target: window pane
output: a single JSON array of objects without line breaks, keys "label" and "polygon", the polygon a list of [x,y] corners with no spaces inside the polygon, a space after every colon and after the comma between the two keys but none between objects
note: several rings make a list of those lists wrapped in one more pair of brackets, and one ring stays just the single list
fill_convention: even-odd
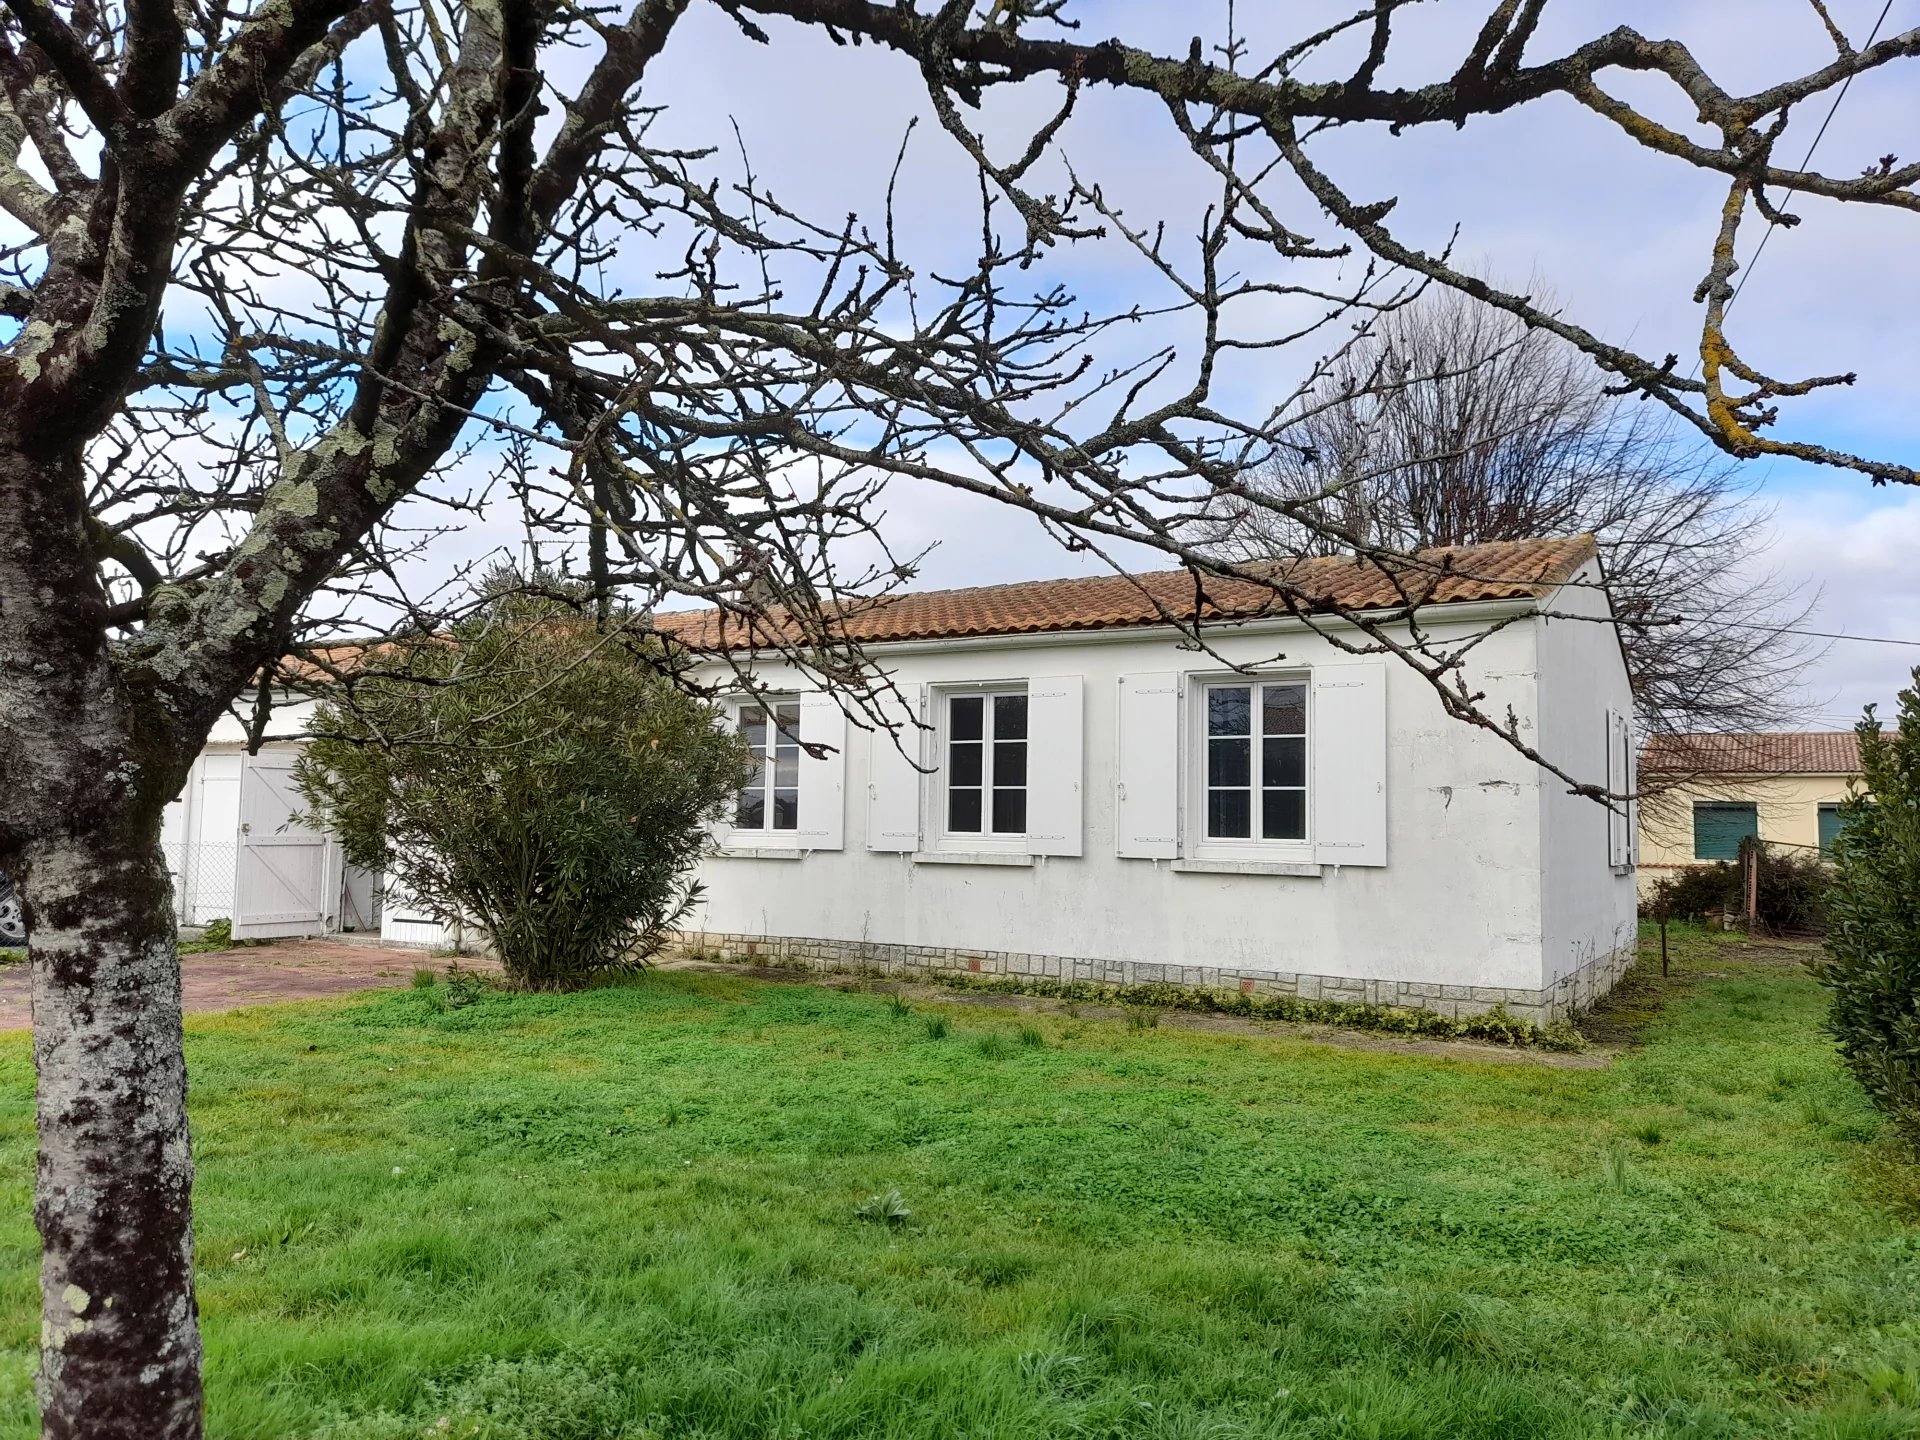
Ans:
[{"label": "window pane", "polygon": [[766,727],[764,711],[757,707],[743,707],[740,713],[740,732],[748,744],[758,753],[764,752],[766,741]]},{"label": "window pane", "polygon": [[949,734],[952,741],[977,740],[982,738],[983,712],[984,702],[981,696],[956,696],[950,701],[949,724]]},{"label": "window pane", "polygon": [[949,793],[949,830],[958,833],[979,833],[981,829],[982,811],[982,792],[977,789],[952,789]]},{"label": "window pane", "polygon": [[1305,839],[1305,792],[1301,790],[1282,790],[1268,789],[1263,792],[1263,838],[1270,840],[1294,839]]},{"label": "window pane", "polygon": [[1305,738],[1268,738],[1263,740],[1263,783],[1270,787],[1299,787],[1305,785]]},{"label": "window pane", "polygon": [[979,741],[953,743],[949,748],[949,783],[957,787],[978,786],[982,783],[982,768],[983,746]]},{"label": "window pane", "polygon": [[993,777],[996,786],[1025,786],[1026,780],[1027,741],[1023,740],[1000,740],[994,744]]},{"label": "window pane", "polygon": [[993,834],[1020,834],[1026,831],[1026,793],[1024,789],[996,789],[993,793],[992,812]]},{"label": "window pane", "polygon": [[782,702],[773,707],[778,729],[778,739],[780,744],[796,744],[800,722],[800,706],[794,702]]},{"label": "window pane", "polygon": [[1212,786],[1242,786],[1251,784],[1251,741],[1247,739],[1223,739],[1215,738],[1208,741],[1208,783]]},{"label": "window pane", "polygon": [[1243,790],[1215,790],[1208,793],[1207,835],[1211,838],[1250,838],[1251,807],[1249,791]]},{"label": "window pane", "polygon": [[1250,735],[1250,687],[1212,687],[1207,691],[1208,735]]},{"label": "window pane", "polygon": [[783,746],[778,754],[774,768],[774,781],[777,787],[794,788],[798,786],[798,750],[790,751]]},{"label": "window pane", "polygon": [[757,789],[749,789],[741,792],[736,811],[736,827],[744,829],[759,829],[764,827],[764,791]]},{"label": "window pane", "polygon": [[1025,694],[1008,694],[993,697],[994,709],[993,725],[995,739],[1023,739],[1027,736],[1028,698]]},{"label": "window pane", "polygon": [[1300,735],[1306,732],[1305,686],[1296,684],[1265,685],[1263,703],[1263,733],[1267,735]]},{"label": "window pane", "polygon": [[773,820],[773,830],[793,830],[797,828],[798,803],[798,791],[791,789],[777,789],[774,793]]}]

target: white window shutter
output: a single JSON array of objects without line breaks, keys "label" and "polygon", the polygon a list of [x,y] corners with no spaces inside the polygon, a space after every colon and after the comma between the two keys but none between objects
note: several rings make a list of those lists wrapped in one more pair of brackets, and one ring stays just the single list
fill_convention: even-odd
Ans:
[{"label": "white window shutter", "polygon": [[1616,710],[1608,709],[1606,713],[1606,762],[1604,784],[1609,796],[1607,809],[1608,865],[1617,868],[1625,864],[1628,851],[1626,819],[1622,803],[1616,798],[1625,788],[1625,768],[1622,762],[1621,730],[1623,717]]},{"label": "white window shutter", "polygon": [[1637,868],[1640,862],[1640,806],[1638,797],[1639,787],[1639,737],[1637,728],[1629,718],[1624,727],[1625,760],[1627,773],[1627,789],[1632,796],[1627,805],[1628,852],[1627,863],[1630,868]]},{"label": "white window shutter", "polygon": [[1121,675],[1118,726],[1118,763],[1116,769],[1116,854],[1128,858],[1172,859],[1179,857],[1179,738],[1180,678],[1175,672]]},{"label": "white window shutter", "polygon": [[1311,760],[1310,800],[1316,862],[1337,865],[1380,866],[1387,865],[1386,784],[1387,737],[1386,714],[1386,666],[1381,661],[1327,666],[1314,670],[1308,744]]},{"label": "white window shutter", "polygon": [[924,776],[909,757],[922,758],[925,733],[918,724],[925,719],[925,686],[911,696],[915,713],[909,716],[889,715],[898,726],[897,733],[878,728],[870,732],[869,775],[867,810],[867,850],[876,852],[909,853],[920,848],[920,804]]},{"label": "white window shutter", "polygon": [[1082,676],[1031,678],[1028,683],[1027,814],[1028,850],[1034,855],[1079,856],[1083,853],[1084,690]]},{"label": "white window shutter", "polygon": [[[801,849],[836,850],[844,848],[845,717],[832,694],[811,690],[800,695],[799,822],[796,839]],[[818,759],[807,752],[808,745],[829,747]]]}]

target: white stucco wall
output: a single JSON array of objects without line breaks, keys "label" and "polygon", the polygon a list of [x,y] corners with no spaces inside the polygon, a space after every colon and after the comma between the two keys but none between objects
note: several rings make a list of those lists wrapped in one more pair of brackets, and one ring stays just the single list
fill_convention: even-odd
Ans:
[{"label": "white stucco wall", "polygon": [[[1557,593],[1534,624],[1536,642],[1541,750],[1580,782],[1606,785],[1607,711],[1632,714],[1631,692],[1597,565],[1592,563]],[[1609,866],[1608,812],[1594,801],[1571,794],[1567,786],[1549,774],[1537,772],[1542,834],[1543,876],[1543,951],[1547,983],[1577,971],[1609,951],[1632,945],[1637,925],[1635,878],[1630,868]]]},{"label": "white stucco wall", "polygon": [[[919,863],[911,856],[866,850],[870,736],[849,728],[845,766],[845,847],[792,858],[717,856],[702,866],[708,898],[692,925],[709,932],[952,947],[1386,980],[1541,989],[1586,928],[1589,945],[1608,943],[1633,904],[1606,866],[1605,847],[1585,865],[1578,837],[1605,821],[1597,806],[1588,820],[1543,794],[1541,773],[1503,743],[1446,716],[1427,682],[1400,663],[1387,660],[1387,861],[1383,868],[1328,867],[1310,876],[1181,873],[1169,862],[1116,857],[1115,774],[1119,679],[1130,672],[1215,670],[1208,658],[1179,650],[1165,633],[1129,632],[874,647],[871,653],[906,687],[1067,675],[1084,677],[1084,854],[1036,858],[1029,868]],[[1553,724],[1540,743],[1578,765],[1586,706],[1605,708],[1620,655],[1607,626],[1569,627],[1564,643],[1556,637],[1551,684],[1569,687],[1547,710]],[[1510,703],[1531,733],[1538,728],[1536,619],[1512,623],[1473,651],[1468,676],[1498,714]],[[1355,663],[1325,640],[1298,629],[1222,633],[1213,643],[1235,663],[1263,664],[1283,650],[1280,670]],[[1484,628],[1463,618],[1428,621],[1438,635]],[[769,686],[803,688],[798,677],[773,667],[760,675]],[[1587,671],[1577,689],[1567,672]]]}]

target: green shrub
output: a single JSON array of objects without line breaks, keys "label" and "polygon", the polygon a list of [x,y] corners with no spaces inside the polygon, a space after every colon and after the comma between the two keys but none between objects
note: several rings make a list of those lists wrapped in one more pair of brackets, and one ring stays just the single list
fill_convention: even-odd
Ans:
[{"label": "green shrub", "polygon": [[1659,880],[1645,905],[1648,918],[1656,918],[1663,912],[1672,920],[1701,922],[1712,912],[1739,913],[1744,907],[1741,876],[1737,867],[1726,862],[1715,862],[1676,869]]},{"label": "green shrub", "polygon": [[1858,728],[1864,781],[1843,806],[1841,831],[1834,845],[1835,868],[1828,904],[1829,923],[1823,960],[1814,969],[1831,994],[1829,1024],[1848,1066],[1877,1106],[1887,1112],[1909,1141],[1920,1147],[1920,670],[1916,670],[1914,687],[1900,692],[1900,729],[1887,734],[1870,707]]},{"label": "green shrub", "polygon": [[[1762,929],[1775,933],[1819,933],[1825,929],[1827,896],[1831,881],[1831,868],[1812,852],[1759,844],[1758,918]],[[1650,918],[1665,912],[1673,920],[1699,922],[1715,911],[1743,916],[1747,904],[1743,866],[1722,861],[1682,868],[1660,879],[1644,909]]]},{"label": "green shrub", "polygon": [[713,706],[684,693],[639,620],[620,617],[598,626],[558,600],[528,597],[495,578],[496,597],[446,633],[404,638],[381,650],[375,667],[323,704],[297,777],[320,821],[338,832],[350,863],[382,871],[436,919],[478,926],[514,984],[533,989],[574,989],[607,971],[646,963],[699,895],[691,874],[708,836],[707,826],[731,801],[746,777],[746,752],[738,737],[716,728]]}]

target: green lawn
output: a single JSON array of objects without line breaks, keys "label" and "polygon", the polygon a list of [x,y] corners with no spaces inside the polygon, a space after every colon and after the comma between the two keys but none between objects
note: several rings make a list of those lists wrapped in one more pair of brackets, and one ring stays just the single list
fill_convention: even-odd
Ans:
[{"label": "green lawn", "polygon": [[[1643,1045],[1606,1070],[1424,1056],[1048,1015],[1023,1039],[1021,1016],[947,1004],[945,1037],[877,996],[711,975],[671,975],[570,997],[495,996],[445,1010],[445,988],[196,1019],[190,1027],[211,1432],[218,1437],[921,1437],[1153,1437],[1920,1436],[1920,1233],[1908,1188],[1818,1030],[1821,995],[1798,970],[1698,938]],[[28,1435],[35,1309],[29,1044],[0,1038],[0,1436]],[[900,1230],[855,1218],[861,1199],[896,1186],[914,1213]]]}]

